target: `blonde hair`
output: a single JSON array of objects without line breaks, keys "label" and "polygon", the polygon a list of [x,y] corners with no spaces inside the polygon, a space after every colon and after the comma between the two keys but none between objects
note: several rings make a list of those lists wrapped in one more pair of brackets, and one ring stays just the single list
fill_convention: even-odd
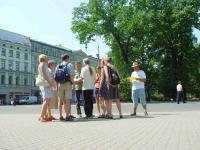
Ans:
[{"label": "blonde hair", "polygon": [[43,61],[47,60],[47,56],[44,54],[40,54],[39,57],[39,62],[43,62]]}]

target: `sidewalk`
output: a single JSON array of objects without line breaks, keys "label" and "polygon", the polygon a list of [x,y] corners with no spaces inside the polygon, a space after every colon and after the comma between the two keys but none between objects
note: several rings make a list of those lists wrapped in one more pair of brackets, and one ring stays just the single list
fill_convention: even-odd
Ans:
[{"label": "sidewalk", "polygon": [[[98,150],[110,149],[117,150],[170,150],[200,150],[200,111],[179,111],[167,112],[168,106],[166,106],[166,110],[162,112],[156,112],[150,111],[148,117],[144,117],[143,113],[140,111],[137,117],[130,117],[127,112],[124,119],[119,119],[115,111],[115,120],[93,119],[88,120],[84,119],[80,119],[73,122],[63,122],[57,121],[45,123],[37,122],[38,114],[32,113],[27,114],[23,113],[7,113],[0,114],[0,150],[33,150],[38,149],[43,150],[47,149],[52,150],[56,149],[59,150],[75,150],[79,149],[81,150],[85,149]],[[162,107],[162,104],[152,104],[152,107]],[[192,107],[187,104],[186,105],[182,105],[182,107]],[[196,105],[200,105],[199,102],[193,105],[196,109]],[[37,109],[39,106],[31,106]],[[122,108],[126,108],[126,103]],[[58,113],[54,115],[58,118]],[[27,106],[23,109],[27,110]],[[180,108],[180,105],[176,106]]]}]

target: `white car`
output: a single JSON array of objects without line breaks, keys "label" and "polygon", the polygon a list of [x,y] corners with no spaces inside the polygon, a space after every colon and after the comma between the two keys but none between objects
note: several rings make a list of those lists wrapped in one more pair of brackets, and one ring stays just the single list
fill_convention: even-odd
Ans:
[{"label": "white car", "polygon": [[27,97],[23,97],[23,98],[19,100],[19,104],[37,104],[38,102],[37,97],[35,96],[25,96]]}]

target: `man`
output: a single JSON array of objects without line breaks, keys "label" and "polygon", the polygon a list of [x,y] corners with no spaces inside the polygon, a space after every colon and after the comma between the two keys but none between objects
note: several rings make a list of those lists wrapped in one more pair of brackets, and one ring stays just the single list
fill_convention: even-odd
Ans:
[{"label": "man", "polygon": [[133,114],[132,112],[131,116],[136,116],[136,112],[139,100],[143,107],[145,117],[146,116],[148,115],[147,111],[146,100],[144,84],[146,80],[146,76],[144,71],[142,70],[140,70],[139,64],[136,62],[134,62],[132,66],[132,67],[134,70],[131,75],[131,79],[130,80],[132,83],[132,93],[133,109]]},{"label": "man", "polygon": [[[73,121],[73,116],[71,116],[71,112],[72,96],[72,85],[74,81],[74,77],[73,79],[74,73],[74,66],[70,63],[70,59],[68,55],[67,54],[63,54],[61,57],[63,62],[56,67],[55,78],[56,82],[57,80],[58,86],[58,104],[60,115],[60,120],[63,121],[61,120],[69,121]],[[66,118],[64,119],[62,115],[62,103],[66,114]],[[65,73],[65,79],[63,82],[63,73]]]},{"label": "man", "polygon": [[81,99],[80,101],[82,94],[82,81],[77,82],[79,81],[76,80],[80,78],[81,70],[81,62],[76,62],[75,73],[74,79],[75,85],[74,90],[75,88],[76,98],[76,104],[77,114],[81,119],[82,115],[80,106],[81,104],[80,105],[81,101]]},{"label": "man", "polygon": [[180,100],[183,101],[184,104],[185,102],[183,88],[181,82],[182,81],[179,81],[177,87],[176,86],[177,90],[177,104],[179,104]]},{"label": "man", "polygon": [[[121,103],[119,97],[119,89],[118,84],[119,86],[119,81],[118,81],[114,81],[116,79],[116,80],[118,79],[119,80],[119,75],[118,71],[114,65],[112,65],[112,58],[107,58],[106,60],[106,64],[108,69],[109,83],[109,87],[110,99],[113,100],[117,101],[116,102],[117,108],[119,112],[119,117],[122,118],[123,118],[121,108]],[[108,107],[112,107],[112,102],[112,101],[111,102],[109,105],[111,105],[111,106]],[[115,79],[111,79],[113,78],[111,77],[116,76],[115,78]],[[113,80],[113,84],[112,82],[111,84],[112,81],[110,80]]]}]

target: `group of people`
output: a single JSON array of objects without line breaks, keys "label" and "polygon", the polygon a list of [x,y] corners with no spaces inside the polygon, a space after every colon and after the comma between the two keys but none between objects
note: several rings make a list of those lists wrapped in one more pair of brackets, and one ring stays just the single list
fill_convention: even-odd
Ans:
[{"label": "group of people", "polygon": [[[61,64],[56,65],[54,60],[48,60],[46,55],[42,54],[39,57],[38,75],[36,79],[36,85],[39,86],[43,100],[41,113],[38,121],[44,122],[51,121],[55,119],[51,113],[51,108],[55,108],[58,106],[60,116],[58,120],[65,121],[73,121],[75,117],[71,114],[72,96],[72,92],[74,89],[76,97],[76,101],[77,117],[82,117],[81,104],[81,98],[85,99],[84,100],[84,111],[86,118],[93,118],[93,98],[95,97],[97,106],[98,114],[98,118],[113,119],[112,108],[112,101],[115,101],[119,114],[119,118],[123,118],[121,107],[121,103],[119,97],[119,84],[120,82],[119,73],[116,67],[112,64],[112,60],[113,59],[109,58],[102,60],[100,65],[95,69],[91,66],[90,61],[88,58],[83,59],[83,67],[81,66],[82,62],[76,62],[74,67],[70,61],[70,57],[66,54],[61,56],[62,60]],[[144,71],[140,70],[138,62],[134,62],[132,67],[134,70],[129,80],[132,84],[133,113],[132,112],[131,116],[135,116],[138,103],[140,102],[144,109],[144,114],[148,116],[147,110],[145,93],[144,89],[144,85],[146,78]],[[63,116],[63,108],[66,116]]]}]

